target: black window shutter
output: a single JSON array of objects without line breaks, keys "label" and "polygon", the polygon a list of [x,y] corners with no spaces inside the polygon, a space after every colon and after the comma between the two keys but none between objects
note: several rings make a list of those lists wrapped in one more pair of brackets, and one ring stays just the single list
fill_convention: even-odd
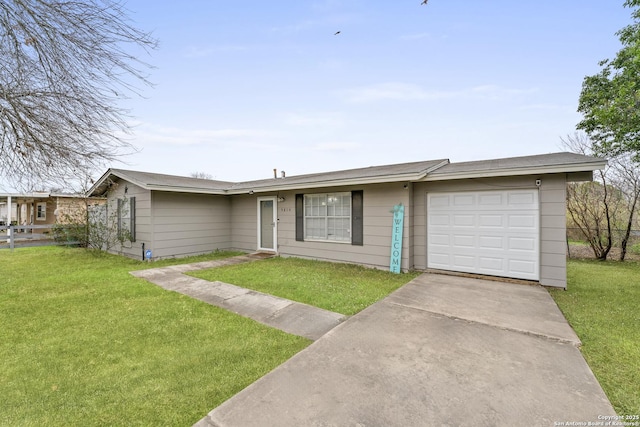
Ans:
[{"label": "black window shutter", "polygon": [[362,189],[357,191],[352,191],[351,197],[352,199],[352,232],[351,241],[352,245],[363,246],[363,193]]},{"label": "black window shutter", "polygon": [[295,204],[296,226],[295,224],[296,230],[296,241],[304,241],[304,194],[295,194]]},{"label": "black window shutter", "polygon": [[117,199],[117,235],[119,239],[122,234],[122,229],[121,225],[122,221],[122,199]]},{"label": "black window shutter", "polygon": [[131,242],[135,242],[136,240],[136,198],[134,197],[130,197],[129,201],[130,207],[129,205],[130,213],[130,226]]}]

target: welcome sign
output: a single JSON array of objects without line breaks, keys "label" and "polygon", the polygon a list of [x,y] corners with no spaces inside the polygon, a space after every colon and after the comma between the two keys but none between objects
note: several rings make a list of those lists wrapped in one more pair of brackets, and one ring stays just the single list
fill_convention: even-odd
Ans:
[{"label": "welcome sign", "polygon": [[404,204],[399,204],[394,206],[392,211],[393,215],[391,247],[390,266],[390,271],[394,273],[400,273],[401,271],[402,245],[404,216]]}]

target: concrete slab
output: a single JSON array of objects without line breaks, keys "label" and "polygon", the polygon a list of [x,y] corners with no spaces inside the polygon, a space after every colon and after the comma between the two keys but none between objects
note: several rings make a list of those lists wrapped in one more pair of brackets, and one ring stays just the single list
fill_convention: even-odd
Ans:
[{"label": "concrete slab", "polygon": [[253,291],[249,291],[224,301],[223,307],[246,317],[249,317],[264,323],[264,320],[272,316],[278,311],[284,308],[292,303],[292,301]]},{"label": "concrete slab", "polygon": [[555,316],[539,290],[507,284],[498,291],[485,281],[468,282],[456,277],[453,284],[447,276],[421,277],[336,327],[303,351],[211,412],[195,425],[201,427],[262,426],[412,426],[435,425],[462,426],[492,425],[497,426],[553,426],[555,422],[597,422],[600,415],[616,415],[578,349],[553,325],[549,328],[535,325]]},{"label": "concrete slab", "polygon": [[581,342],[545,288],[538,285],[522,285],[470,278],[432,274],[423,274],[404,287],[401,292],[397,292],[389,296],[388,301],[394,303],[462,319],[535,335],[539,335],[580,346]]},{"label": "concrete slab", "polygon": [[217,281],[211,282],[182,274],[186,272],[206,268],[211,268],[242,263],[264,258],[264,255],[247,255],[220,260],[130,272],[134,276],[145,279],[165,289],[181,293],[215,306],[229,310],[235,313],[290,333],[314,340],[319,338],[344,320],[346,316],[301,303],[247,289],[235,285]]},{"label": "concrete slab", "polygon": [[308,338],[315,341],[345,320],[348,317],[340,314],[299,303],[292,303],[275,313],[264,322],[269,325],[289,333]]}]

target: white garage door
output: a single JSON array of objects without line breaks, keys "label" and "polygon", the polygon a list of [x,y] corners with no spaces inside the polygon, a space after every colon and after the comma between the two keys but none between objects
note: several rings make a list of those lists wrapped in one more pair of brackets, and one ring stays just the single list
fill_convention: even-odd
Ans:
[{"label": "white garage door", "polygon": [[539,207],[537,190],[503,190],[495,191],[440,193],[428,193],[427,219],[428,229],[428,257],[427,264],[429,268],[534,280],[539,280]]}]

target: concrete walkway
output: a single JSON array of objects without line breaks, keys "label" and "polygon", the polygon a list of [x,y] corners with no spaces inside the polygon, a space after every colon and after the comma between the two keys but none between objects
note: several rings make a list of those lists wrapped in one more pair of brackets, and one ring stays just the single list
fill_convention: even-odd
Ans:
[{"label": "concrete walkway", "polygon": [[459,277],[424,274],[384,299],[346,320],[289,360],[218,407],[197,423],[197,427],[269,426],[549,426],[602,421],[599,417],[616,415],[612,407],[578,349],[579,341],[546,290],[542,287],[509,284]]},{"label": "concrete walkway", "polygon": [[186,272],[237,264],[266,258],[264,254],[250,254],[219,260],[210,261],[130,272],[134,276],[143,278],[165,289],[181,293],[252,319],[292,334],[316,340],[343,321],[346,316],[319,308],[251,290],[222,282],[211,282],[185,275]]}]

